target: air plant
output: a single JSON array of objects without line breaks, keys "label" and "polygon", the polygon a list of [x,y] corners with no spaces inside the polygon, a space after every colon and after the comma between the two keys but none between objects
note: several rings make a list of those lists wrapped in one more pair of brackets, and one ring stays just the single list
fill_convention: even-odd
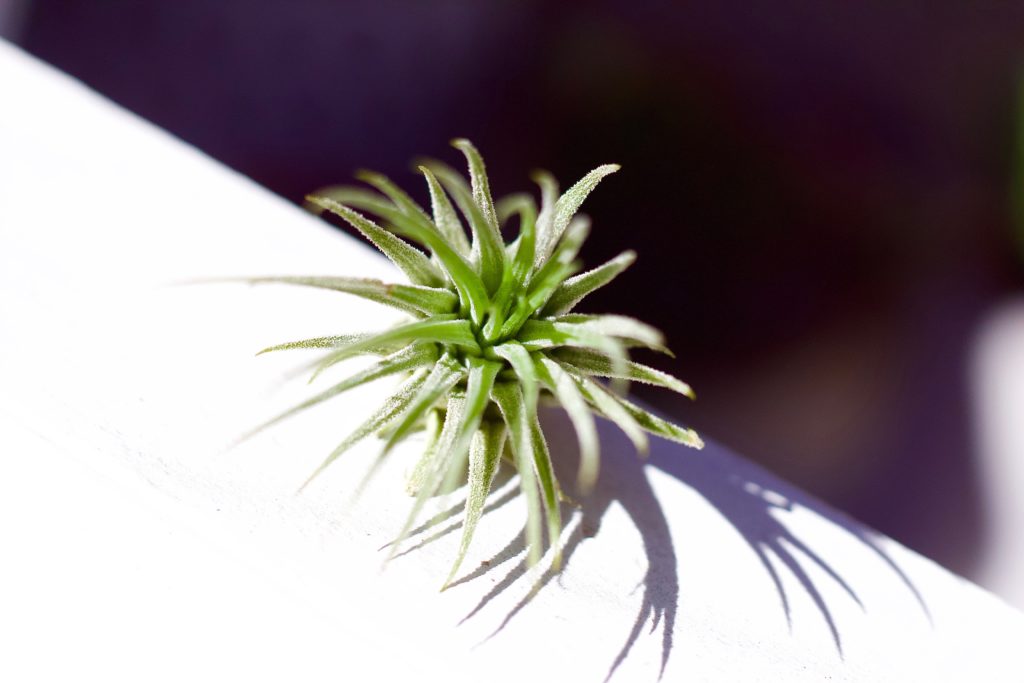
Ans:
[{"label": "air plant", "polygon": [[[597,480],[599,465],[599,444],[594,413],[619,425],[641,454],[647,450],[647,432],[700,449],[702,442],[694,431],[669,423],[620,396],[621,385],[630,380],[655,385],[693,397],[690,387],[670,375],[628,359],[629,348],[640,347],[667,352],[660,331],[627,316],[573,313],[582,298],[608,283],[635,261],[635,252],[628,251],[585,273],[576,257],[589,232],[590,221],[576,212],[585,198],[617,165],[600,165],[559,197],[557,183],[549,173],[534,174],[541,196],[540,211],[530,194],[517,194],[493,201],[482,157],[467,139],[452,142],[468,160],[469,180],[446,165],[431,161],[419,166],[429,189],[432,212],[428,213],[386,177],[366,171],[357,176],[374,189],[335,186],[306,197],[311,207],[340,217],[367,238],[404,273],[410,283],[394,284],[354,277],[266,277],[249,282],[302,285],[345,292],[395,308],[411,316],[409,321],[379,332],[308,339],[269,347],[262,352],[296,349],[327,349],[329,353],[316,364],[314,375],[347,359],[366,354],[380,357],[375,363],[257,428],[254,432],[363,384],[392,375],[405,378],[396,391],[328,455],[303,488],[354,444],[375,433],[386,440],[371,473],[398,443],[418,430],[426,430],[426,445],[407,482],[415,501],[398,541],[404,540],[428,499],[468,479],[461,541],[448,581],[454,577],[469,548],[501,461],[515,468],[527,510],[526,531],[529,562],[540,560],[544,525],[558,566],[562,495],[537,413],[541,399],[552,399],[566,410],[579,440],[578,487],[584,494]],[[517,221],[519,234],[508,244],[502,238],[502,227]]]}]

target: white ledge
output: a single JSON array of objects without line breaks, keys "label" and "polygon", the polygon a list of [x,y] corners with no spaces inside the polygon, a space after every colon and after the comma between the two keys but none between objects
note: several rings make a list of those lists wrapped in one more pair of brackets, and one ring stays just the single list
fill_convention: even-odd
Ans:
[{"label": "white ledge", "polygon": [[[713,443],[701,453],[659,441],[645,463],[614,430],[602,424],[603,468],[597,491],[568,519],[566,569],[528,600],[535,576],[523,571],[520,532],[524,509],[510,481],[497,491],[457,585],[440,594],[458,536],[428,528],[382,572],[383,551],[409,509],[400,479],[416,444],[399,450],[357,505],[349,499],[377,446],[368,442],[337,462],[305,495],[293,490],[387,387],[349,394],[234,449],[225,448],[237,434],[308,393],[304,382],[288,381],[297,357],[253,357],[253,351],[273,342],[384,325],[391,319],[377,307],[339,295],[286,288],[173,285],[187,278],[228,275],[337,273],[393,277],[388,265],[373,252],[11,47],[0,43],[0,442],[0,541],[5,559],[0,565],[0,680],[303,680],[594,681],[717,680],[854,681],[1018,680],[1024,617],[982,590],[834,511]],[[562,416],[551,414],[547,423],[561,471],[571,473],[575,449]]]}]

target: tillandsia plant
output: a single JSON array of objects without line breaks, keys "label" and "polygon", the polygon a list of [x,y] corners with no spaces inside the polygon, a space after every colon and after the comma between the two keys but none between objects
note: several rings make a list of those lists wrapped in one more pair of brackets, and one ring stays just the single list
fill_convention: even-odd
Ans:
[{"label": "tillandsia plant", "polygon": [[[374,189],[336,186],[306,197],[312,207],[338,215],[373,243],[407,276],[410,284],[387,284],[377,280],[347,277],[268,277],[249,280],[310,286],[350,293],[399,309],[413,319],[380,332],[309,339],[270,347],[264,352],[294,349],[329,349],[316,366],[314,375],[346,359],[366,354],[380,357],[374,364],[259,427],[256,431],[362,384],[391,375],[405,377],[395,393],[326,457],[304,486],[356,443],[376,432],[386,440],[376,464],[413,431],[426,429],[426,448],[409,477],[408,490],[417,497],[398,541],[405,538],[428,499],[468,478],[461,542],[448,581],[455,575],[469,547],[502,459],[516,468],[527,509],[526,534],[530,563],[541,558],[544,525],[558,566],[562,495],[538,416],[539,400],[551,398],[565,408],[577,434],[580,452],[578,487],[584,494],[596,481],[599,465],[599,444],[594,413],[617,423],[642,453],[647,449],[647,432],[697,448],[703,444],[695,432],[659,419],[596,379],[645,382],[693,397],[690,387],[672,376],[628,359],[628,348],[641,347],[667,352],[660,332],[627,316],[572,313],[586,295],[605,285],[636,260],[631,250],[582,274],[577,255],[589,232],[589,221],[575,212],[601,179],[619,169],[615,164],[597,167],[559,197],[556,181],[547,172],[534,175],[541,195],[540,211],[530,194],[516,194],[494,202],[482,158],[469,140],[452,142],[468,160],[469,180],[442,163],[429,161],[418,167],[427,182],[432,206],[429,214],[384,176],[366,171],[357,176]],[[518,236],[508,244],[502,237],[503,226],[518,222]]]}]

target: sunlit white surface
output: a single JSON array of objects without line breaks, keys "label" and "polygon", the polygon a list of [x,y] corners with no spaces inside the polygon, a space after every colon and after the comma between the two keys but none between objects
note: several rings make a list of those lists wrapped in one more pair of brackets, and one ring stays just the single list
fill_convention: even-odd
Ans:
[{"label": "sunlit white surface", "polygon": [[1013,300],[995,310],[982,329],[977,342],[974,362],[973,385],[976,410],[976,426],[987,516],[986,552],[982,560],[978,576],[980,582],[1019,608],[1024,608],[1024,300]]},{"label": "sunlit white surface", "polygon": [[[536,576],[521,571],[522,504],[514,495],[486,515],[459,584],[440,594],[458,535],[418,534],[423,545],[381,569],[383,551],[409,509],[400,480],[417,444],[400,448],[357,505],[349,498],[377,447],[368,442],[340,460],[302,497],[292,493],[322,457],[389,388],[382,385],[348,395],[234,449],[225,446],[252,424],[309,394],[304,382],[288,381],[297,357],[254,357],[253,352],[272,342],[388,324],[393,315],[342,295],[295,289],[175,285],[189,278],[226,275],[339,273],[394,277],[390,267],[369,250],[18,51],[0,43],[0,78],[6,98],[0,114],[0,542],[0,680],[298,680],[595,681],[716,680],[855,681],[1019,680],[1018,649],[1024,638],[1024,617],[989,594],[841,515],[712,443],[701,453],[659,441],[645,464],[636,458],[625,439],[601,425],[605,461],[597,490],[567,520],[567,570],[527,601]],[[546,420],[560,468],[571,473],[574,450],[565,419],[555,413]]]}]

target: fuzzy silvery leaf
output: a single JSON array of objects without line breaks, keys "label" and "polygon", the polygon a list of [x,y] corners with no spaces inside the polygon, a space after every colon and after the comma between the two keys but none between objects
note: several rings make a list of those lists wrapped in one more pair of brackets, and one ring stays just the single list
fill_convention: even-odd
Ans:
[{"label": "fuzzy silvery leaf", "polygon": [[504,423],[485,421],[473,435],[469,456],[467,493],[463,523],[463,531],[456,559],[444,585],[452,581],[464,559],[481,516],[503,452],[506,434],[506,428]]},{"label": "fuzzy silvery leaf", "polygon": [[400,269],[405,273],[412,283],[427,286],[437,286],[443,284],[443,276],[426,255],[355,211],[331,198],[312,195],[306,197],[308,202],[320,209],[328,211],[340,217],[358,230]]},{"label": "fuzzy silvery leaf", "polygon": [[431,198],[434,221],[440,231],[458,253],[464,257],[469,257],[471,253],[471,248],[462,224],[449,198],[433,173],[429,168],[420,165],[419,169],[423,174],[427,181]]},{"label": "fuzzy silvery leaf", "polygon": [[259,432],[287,418],[345,392],[381,378],[400,373],[411,371],[421,367],[434,364],[438,358],[437,346],[418,344],[410,346],[387,357],[290,409],[263,423],[246,434],[243,438],[249,438]]},{"label": "fuzzy silvery leaf", "polygon": [[609,378],[624,379],[662,387],[675,391],[690,398],[696,398],[689,385],[668,374],[630,360],[626,365],[625,372],[620,372],[609,358],[603,354],[580,348],[562,348],[552,352],[552,356],[561,363],[571,366],[579,374]]},{"label": "fuzzy silvery leaf", "polygon": [[587,174],[563,194],[559,198],[554,207],[552,219],[550,223],[538,237],[539,246],[537,255],[543,260],[553,250],[579,208],[587,197],[604,177],[620,170],[620,166],[616,164],[606,164],[595,169]]},{"label": "fuzzy silvery leaf", "polygon": [[429,409],[457,383],[465,376],[464,368],[453,358],[447,354],[435,364],[430,374],[404,412],[401,421],[393,430],[382,452],[382,456],[386,456],[397,443],[406,437]]},{"label": "fuzzy silvery leaf", "polygon": [[[574,375],[574,379],[584,399],[602,415],[611,421],[625,433],[639,453],[646,454],[649,447],[647,436],[640,425],[629,411],[611,394],[602,386],[589,377]],[[566,368],[570,373],[573,368]]]},{"label": "fuzzy silvery leaf", "polygon": [[300,487],[300,491],[305,488],[335,460],[346,451],[363,439],[382,428],[402,413],[415,397],[426,378],[427,372],[422,369],[416,372],[399,390],[385,401],[372,416],[358,427],[329,454],[322,463],[307,479]]},{"label": "fuzzy silvery leaf", "polygon": [[627,251],[598,267],[565,280],[552,295],[542,311],[543,316],[561,315],[569,312],[586,296],[609,283],[623,271],[635,262],[636,254],[632,251]]},{"label": "fuzzy silvery leaf", "polygon": [[536,364],[537,374],[540,379],[554,395],[565,409],[576,431],[580,449],[579,487],[581,491],[588,492],[596,482],[599,468],[599,444],[595,421],[582,394],[570,375],[561,368],[558,363],[540,355]]},{"label": "fuzzy silvery leaf", "polygon": [[493,398],[498,405],[509,431],[511,448],[514,456],[514,463],[520,477],[520,486],[527,509],[526,535],[529,561],[531,565],[539,562],[542,552],[542,534],[543,510],[535,472],[535,460],[533,452],[532,425],[536,413],[531,414],[527,409],[520,387],[512,383],[500,383],[496,385]]},{"label": "fuzzy silvery leaf", "polygon": [[370,171],[361,171],[356,174],[357,178],[371,185],[387,196],[400,211],[417,220],[429,222],[430,218],[418,204],[407,194],[386,177],[381,174]]},{"label": "fuzzy silvery leaf", "polygon": [[414,285],[390,284],[372,278],[354,278],[330,276],[277,276],[249,278],[243,280],[251,284],[290,284],[330,290],[347,293],[399,309],[420,317],[433,314],[444,314],[451,313],[457,309],[459,299],[456,294],[447,289]]}]

